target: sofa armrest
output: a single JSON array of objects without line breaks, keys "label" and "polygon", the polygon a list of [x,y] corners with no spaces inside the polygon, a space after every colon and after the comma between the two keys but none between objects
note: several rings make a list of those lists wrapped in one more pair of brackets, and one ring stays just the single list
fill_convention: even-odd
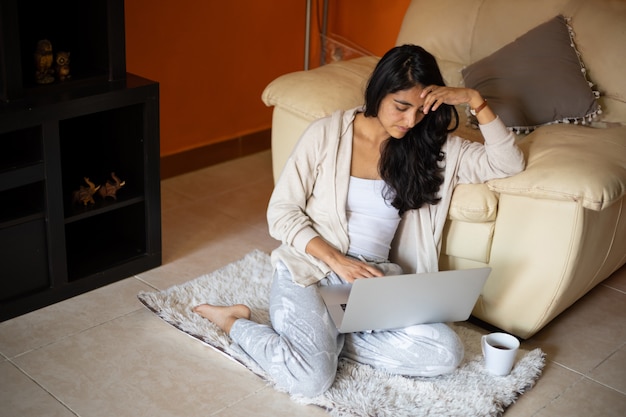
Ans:
[{"label": "sofa armrest", "polygon": [[537,198],[580,202],[586,208],[599,211],[620,200],[626,193],[626,126],[599,129],[573,125],[560,124],[541,127],[518,143],[527,157],[527,167],[525,171],[512,177],[488,181],[488,185],[491,190],[503,194],[521,195]]},{"label": "sofa armrest", "polygon": [[339,109],[347,110],[364,104],[364,89],[370,75],[379,59],[380,58],[369,56],[333,63],[307,71],[300,71],[282,75],[270,83],[265,89],[262,95],[262,99],[266,105],[280,107],[308,120],[314,120],[326,116]]},{"label": "sofa armrest", "polygon": [[498,198],[496,194],[488,188],[487,184],[460,184],[455,187],[449,209],[448,214],[448,219],[472,223],[479,223],[493,221],[496,219],[498,203]]}]

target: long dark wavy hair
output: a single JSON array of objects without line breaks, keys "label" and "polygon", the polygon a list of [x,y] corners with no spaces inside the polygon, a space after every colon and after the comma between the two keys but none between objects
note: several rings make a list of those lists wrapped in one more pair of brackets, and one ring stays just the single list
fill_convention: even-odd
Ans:
[{"label": "long dark wavy hair", "polygon": [[[455,130],[459,123],[459,116],[454,106],[443,104],[435,111],[431,111],[401,139],[388,138],[381,146],[381,156],[378,169],[381,177],[387,184],[385,196],[401,215],[408,210],[420,208],[424,204],[436,204],[440,199],[438,195],[440,187],[444,180],[440,162],[445,159],[445,154],[441,150],[449,133]],[[419,86],[424,87],[431,85],[445,85],[435,58],[421,47],[413,45],[402,45],[389,50],[377,64],[369,80],[365,94],[365,117],[376,117],[382,100],[389,94]]]}]

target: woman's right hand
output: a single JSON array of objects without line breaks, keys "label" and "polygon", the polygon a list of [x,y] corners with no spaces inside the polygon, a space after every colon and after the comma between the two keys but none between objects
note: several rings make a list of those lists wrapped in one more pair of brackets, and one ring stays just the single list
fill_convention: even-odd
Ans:
[{"label": "woman's right hand", "polygon": [[332,271],[345,280],[350,283],[354,282],[357,279],[366,278],[381,277],[384,275],[381,270],[365,262],[344,255],[326,242],[320,237],[315,237],[306,245],[306,252],[311,255],[323,261],[330,267]]},{"label": "woman's right hand", "polygon": [[341,257],[334,266],[329,264],[329,265],[334,272],[349,283],[353,283],[357,279],[382,277],[383,273],[378,268],[360,260],[341,255]]}]

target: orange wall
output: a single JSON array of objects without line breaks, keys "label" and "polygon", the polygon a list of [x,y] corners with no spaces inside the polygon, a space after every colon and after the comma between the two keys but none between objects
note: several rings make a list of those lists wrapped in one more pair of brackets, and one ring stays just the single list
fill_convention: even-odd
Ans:
[{"label": "orange wall", "polygon": [[127,70],[131,72],[160,82],[161,132],[161,155],[167,155],[270,128],[272,111],[263,104],[260,97],[265,86],[278,75],[303,68],[304,22],[304,1],[282,0],[179,0],[173,1],[125,0],[126,26]]},{"label": "orange wall", "polygon": [[[160,82],[161,155],[165,156],[271,128],[271,110],[261,102],[261,94],[267,84],[281,74],[304,69],[305,0],[179,0],[175,1],[125,0],[127,71]],[[376,54],[382,54],[394,44],[401,21],[409,0],[330,0],[329,31],[345,37]],[[312,39],[311,67],[319,61],[319,42],[314,32]],[[321,12],[322,0],[313,0],[313,31],[317,24],[315,17],[317,1]]]},{"label": "orange wall", "polygon": [[336,34],[344,37],[376,55],[380,56],[394,46],[405,13],[411,0],[329,0],[329,20],[328,27],[330,35]]}]

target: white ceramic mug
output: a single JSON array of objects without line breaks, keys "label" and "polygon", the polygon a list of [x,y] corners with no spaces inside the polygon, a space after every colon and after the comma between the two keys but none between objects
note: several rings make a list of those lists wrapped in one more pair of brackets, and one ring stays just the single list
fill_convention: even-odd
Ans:
[{"label": "white ceramic mug", "polygon": [[491,374],[502,376],[509,374],[513,366],[520,343],[516,337],[506,333],[492,333],[487,335],[482,336],[481,340],[482,350],[485,360],[485,367]]}]

